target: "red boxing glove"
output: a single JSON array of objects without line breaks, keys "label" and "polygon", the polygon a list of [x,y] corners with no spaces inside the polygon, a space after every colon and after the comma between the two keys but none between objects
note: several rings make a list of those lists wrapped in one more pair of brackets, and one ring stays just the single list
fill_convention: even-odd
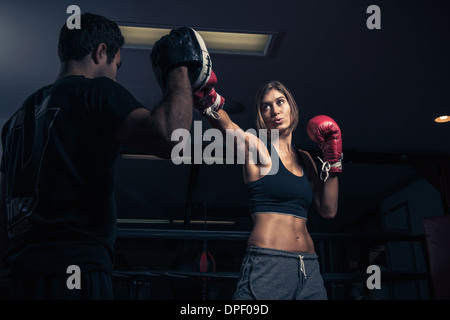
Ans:
[{"label": "red boxing glove", "polygon": [[319,115],[310,120],[307,125],[307,133],[312,141],[317,142],[322,151],[323,161],[322,171],[325,175],[325,178],[322,178],[322,173],[321,176],[322,180],[326,181],[328,177],[328,172],[342,172],[342,159],[343,159],[341,131],[336,122],[330,117],[323,115]]},{"label": "red boxing glove", "polygon": [[225,101],[225,99],[216,92],[214,88],[217,83],[217,78],[214,72],[215,71],[211,71],[210,77],[206,84],[198,91],[193,94],[194,103],[194,107],[202,113],[202,115],[212,117],[218,120],[220,117],[217,111],[223,108]]}]

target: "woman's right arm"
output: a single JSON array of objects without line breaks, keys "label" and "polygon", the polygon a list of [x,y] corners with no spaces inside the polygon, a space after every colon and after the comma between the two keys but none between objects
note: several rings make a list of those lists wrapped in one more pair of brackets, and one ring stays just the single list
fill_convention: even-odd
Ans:
[{"label": "woman's right arm", "polygon": [[[244,182],[247,183],[259,179],[261,176],[261,167],[265,168],[271,165],[270,161],[271,161],[270,155],[264,143],[255,135],[249,132],[244,131],[235,123],[231,119],[226,111],[221,109],[217,111],[218,117],[207,117],[207,119],[212,128],[219,129],[222,133],[223,138],[226,145],[226,152],[233,152],[238,162],[239,163],[243,164],[243,174]],[[233,145],[228,145],[229,141],[233,141]]]},{"label": "woman's right arm", "polygon": [[216,119],[217,118],[207,117],[208,122],[210,123],[211,127],[218,129],[224,134],[226,133],[226,130],[239,130],[241,129],[237,124],[232,121],[227,112],[222,109],[221,109],[217,111],[217,112],[220,118]]},{"label": "woman's right arm", "polygon": [[228,114],[223,108],[226,100],[214,90],[217,83],[217,78],[213,70],[209,79],[206,85],[201,91],[194,93],[194,106],[199,112],[205,116],[212,128],[220,130],[222,134],[223,140],[226,146],[226,152],[232,152],[237,158],[238,164],[243,164],[244,178],[245,183],[261,178],[261,167],[267,168],[271,166],[271,158],[266,146],[256,135],[249,132],[245,132],[235,123],[231,119]]}]

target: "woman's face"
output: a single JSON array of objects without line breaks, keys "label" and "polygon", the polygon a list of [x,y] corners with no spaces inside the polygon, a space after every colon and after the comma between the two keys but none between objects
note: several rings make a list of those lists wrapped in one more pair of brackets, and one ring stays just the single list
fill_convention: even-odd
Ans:
[{"label": "woman's face", "polygon": [[269,92],[264,95],[262,100],[261,107],[261,114],[267,129],[269,130],[274,129],[278,129],[280,135],[288,129],[291,123],[291,111],[290,106],[284,94],[279,91],[275,89],[271,89]]}]

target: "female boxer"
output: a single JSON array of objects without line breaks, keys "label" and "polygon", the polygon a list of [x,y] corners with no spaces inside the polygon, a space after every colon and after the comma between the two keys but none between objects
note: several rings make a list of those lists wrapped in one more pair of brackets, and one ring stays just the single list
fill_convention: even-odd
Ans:
[{"label": "female boxer", "polygon": [[[256,94],[255,114],[258,129],[268,129],[269,142],[267,146],[253,134],[245,133],[234,123],[223,109],[225,99],[216,93],[214,87],[218,81],[213,72],[208,84],[201,92],[194,93],[194,106],[206,116],[211,126],[225,132],[230,129],[238,131],[245,137],[246,162],[243,166],[243,177],[249,193],[249,206],[254,226],[248,241],[248,248],[241,267],[240,276],[233,299],[240,300],[273,300],[328,299],[313,241],[307,229],[307,217],[311,204],[323,218],[332,218],[337,214],[338,194],[338,180],[337,173],[341,172],[342,146],[340,129],[331,118],[324,116],[314,117],[308,124],[308,135],[319,144],[322,150],[324,164],[319,175],[315,164],[308,152],[295,148],[292,144],[292,134],[298,123],[298,107],[290,91],[281,82],[273,81],[262,86]],[[261,161],[250,161],[250,149],[256,145]],[[278,133],[278,140],[273,139],[274,133]],[[277,172],[271,171],[275,167]]]}]

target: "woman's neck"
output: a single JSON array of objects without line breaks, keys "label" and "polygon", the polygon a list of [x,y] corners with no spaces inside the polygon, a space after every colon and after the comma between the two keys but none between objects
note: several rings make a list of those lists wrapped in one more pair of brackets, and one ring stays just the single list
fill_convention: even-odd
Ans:
[{"label": "woman's neck", "polygon": [[292,134],[288,134],[290,135],[285,135],[281,136],[273,141],[270,142],[276,147],[278,154],[290,154],[292,151]]}]

